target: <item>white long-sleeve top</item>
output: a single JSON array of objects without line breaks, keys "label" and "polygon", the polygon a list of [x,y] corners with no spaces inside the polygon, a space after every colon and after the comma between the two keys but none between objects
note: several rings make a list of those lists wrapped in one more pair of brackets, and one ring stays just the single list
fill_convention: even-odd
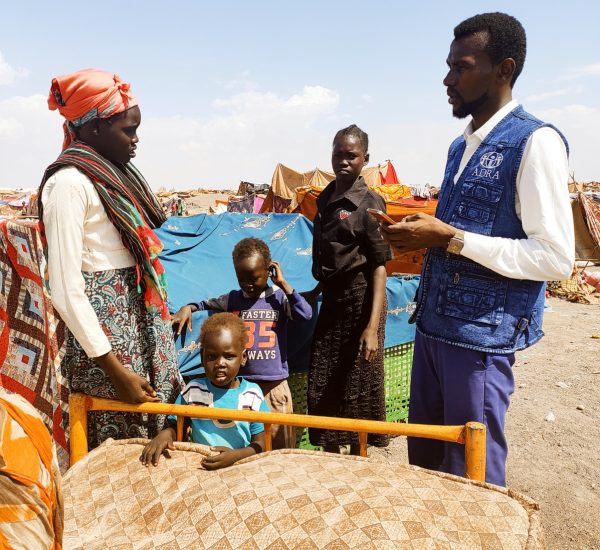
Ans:
[{"label": "white long-sleeve top", "polygon": [[85,293],[85,284],[82,271],[92,272],[124,268],[134,266],[136,261],[124,246],[116,229],[108,217],[98,194],[89,178],[72,166],[58,171],[46,182],[42,192],[43,218],[48,248],[48,261],[49,281],[53,305],[88,356],[92,358],[111,352],[111,346]]},{"label": "white long-sleeve top", "polygon": [[[515,239],[487,236],[470,232],[465,233],[462,255],[508,278],[540,281],[565,279],[570,276],[575,260],[574,229],[568,189],[568,159],[565,144],[557,132],[553,128],[544,127],[535,131],[528,140],[517,175],[515,207],[517,215],[522,223],[527,239]],[[469,160],[486,137],[501,120],[519,104],[513,99],[477,130],[473,132],[472,121],[463,133],[466,145],[454,183],[456,183]]]}]

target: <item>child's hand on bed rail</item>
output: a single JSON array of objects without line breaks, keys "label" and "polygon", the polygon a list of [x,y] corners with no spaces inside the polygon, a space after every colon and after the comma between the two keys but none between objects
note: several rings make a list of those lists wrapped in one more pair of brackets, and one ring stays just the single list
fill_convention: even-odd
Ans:
[{"label": "child's hand on bed rail", "polygon": [[165,455],[166,458],[170,458],[169,450],[175,450],[174,443],[175,433],[172,428],[167,428],[163,430],[146,445],[141,454],[140,460],[145,467],[151,464],[156,467],[161,455]]}]

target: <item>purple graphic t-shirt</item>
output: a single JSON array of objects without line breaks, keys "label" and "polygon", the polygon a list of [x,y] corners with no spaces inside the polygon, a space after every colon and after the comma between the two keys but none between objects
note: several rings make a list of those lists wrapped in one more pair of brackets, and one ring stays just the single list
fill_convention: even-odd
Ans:
[{"label": "purple graphic t-shirt", "polygon": [[230,312],[240,316],[246,325],[248,333],[248,341],[247,348],[248,360],[245,367],[240,371],[240,375],[249,380],[262,380],[267,381],[288,379],[287,346],[287,319],[300,320],[310,320],[312,316],[312,308],[302,296],[294,291],[288,295],[277,286],[268,287],[258,298],[249,297],[241,290],[234,290],[219,297],[195,303],[198,309]]}]

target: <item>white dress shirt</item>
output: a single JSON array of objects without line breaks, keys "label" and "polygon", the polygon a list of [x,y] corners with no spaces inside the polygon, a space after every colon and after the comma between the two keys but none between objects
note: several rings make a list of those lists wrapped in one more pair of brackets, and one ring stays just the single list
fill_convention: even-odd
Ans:
[{"label": "white dress shirt", "polygon": [[[568,190],[568,160],[565,145],[558,133],[552,128],[544,127],[535,131],[527,142],[517,176],[515,205],[517,214],[522,224],[527,239],[515,239],[487,236],[470,232],[465,233],[464,246],[460,254],[506,277],[517,279],[542,281],[567,279],[571,274],[575,259],[574,232],[572,214]],[[454,183],[456,183],[469,160],[486,137],[501,120],[519,104],[514,99],[502,108],[475,132],[470,122],[464,133],[466,145]]]},{"label": "white dress shirt", "polygon": [[98,194],[89,178],[72,166],[58,171],[46,182],[42,192],[43,218],[48,248],[48,269],[52,303],[87,355],[92,358],[111,352],[111,346],[85,293],[85,284],[82,271],[93,272],[124,268],[134,266],[136,261],[124,246],[118,232],[108,217]]}]

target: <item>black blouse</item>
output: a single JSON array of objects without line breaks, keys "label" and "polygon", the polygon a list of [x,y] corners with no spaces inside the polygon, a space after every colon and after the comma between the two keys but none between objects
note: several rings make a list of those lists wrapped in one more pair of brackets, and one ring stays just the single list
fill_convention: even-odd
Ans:
[{"label": "black blouse", "polygon": [[314,220],[312,273],[316,280],[323,282],[331,279],[350,275],[355,272],[369,270],[381,265],[392,258],[390,247],[380,234],[378,222],[367,212],[367,207],[386,211],[385,201],[382,197],[369,190],[363,178],[359,177],[350,189],[341,197],[330,203],[330,199],[335,189],[335,180],[324,189],[317,199],[317,213]]}]

